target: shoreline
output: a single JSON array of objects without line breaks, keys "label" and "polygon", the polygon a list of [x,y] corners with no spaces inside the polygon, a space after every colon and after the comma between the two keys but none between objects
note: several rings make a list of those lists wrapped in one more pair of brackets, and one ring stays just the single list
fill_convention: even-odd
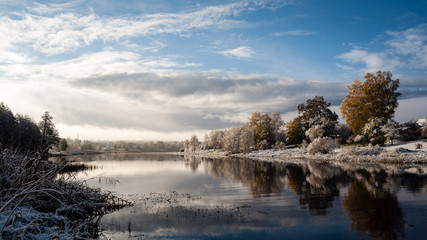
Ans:
[{"label": "shoreline", "polygon": [[[421,139],[416,141],[404,142],[398,144],[383,146],[342,146],[336,149],[332,153],[311,155],[303,148],[292,148],[277,150],[270,149],[266,150],[261,150],[245,153],[232,153],[224,151],[212,150],[199,150],[195,152],[187,153],[181,153],[181,155],[195,156],[199,157],[218,158],[233,157],[246,158],[263,161],[289,161],[291,162],[300,160],[315,161],[324,161],[332,163],[342,162],[343,163],[379,163],[402,164],[427,164],[427,139]],[[421,148],[417,149],[417,144],[422,144]]]}]

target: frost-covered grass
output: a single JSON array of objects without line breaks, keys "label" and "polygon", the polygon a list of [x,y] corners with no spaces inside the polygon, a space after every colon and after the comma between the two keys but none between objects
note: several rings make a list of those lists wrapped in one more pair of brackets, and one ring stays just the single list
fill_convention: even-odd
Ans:
[{"label": "frost-covered grass", "polygon": [[274,149],[255,151],[248,153],[231,154],[223,151],[203,150],[195,153],[196,156],[209,157],[213,158],[231,156],[247,158],[268,161],[297,161],[301,159],[305,160],[309,159],[318,160],[322,160],[334,162],[352,162],[369,163],[373,162],[396,163],[427,163],[427,143],[425,139],[424,140],[420,140],[402,143],[389,146],[356,146],[352,145],[348,146],[342,146],[326,154],[319,152],[313,155],[309,154],[308,150],[302,147],[298,148],[290,148],[279,150],[272,150]]},{"label": "frost-covered grass", "polygon": [[129,204],[129,203],[118,198],[111,193],[87,187],[83,183],[75,181],[71,175],[57,175],[62,170],[59,166],[37,157],[29,157],[5,150],[0,155],[0,239],[88,239],[96,238],[99,234],[99,220],[104,214],[118,209]]}]

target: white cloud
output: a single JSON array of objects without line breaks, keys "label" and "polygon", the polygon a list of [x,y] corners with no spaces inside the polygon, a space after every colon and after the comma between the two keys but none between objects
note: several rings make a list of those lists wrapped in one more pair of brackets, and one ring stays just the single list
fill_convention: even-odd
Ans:
[{"label": "white cloud", "polygon": [[344,65],[337,63],[335,65],[344,70],[349,71],[354,70],[354,67]]},{"label": "white cloud", "polygon": [[[377,53],[368,51],[366,50],[354,49],[349,52],[338,55],[336,58],[341,59],[349,63],[359,64],[360,63],[366,66],[362,70],[362,72],[374,72],[379,70],[388,71],[392,71],[401,63],[398,59],[392,56],[388,56],[386,53],[382,52]],[[343,65],[336,64],[337,66],[342,68]],[[345,66],[349,70],[351,66]]]},{"label": "white cloud", "polygon": [[[406,72],[410,69],[424,70],[427,66],[427,24],[420,24],[420,25],[400,31],[386,31],[385,37],[390,38],[384,41],[384,50],[375,52],[355,48],[348,52],[340,54],[336,57],[350,63],[359,64],[359,63],[364,65],[362,71],[366,71],[370,72],[380,70],[387,70],[391,71],[404,69]],[[344,66],[336,64],[338,66]]]},{"label": "white cloud", "polygon": [[271,34],[274,36],[278,36],[276,37],[283,36],[308,36],[317,34],[317,33],[313,31],[303,30],[292,30],[291,31],[279,32],[275,32]]},{"label": "white cloud", "polygon": [[103,51],[99,52],[84,54],[76,58],[51,63],[39,64],[34,63],[26,64],[17,63],[4,65],[0,65],[0,73],[1,71],[0,80],[9,81],[39,81],[56,80],[66,82],[71,79],[82,78],[101,75],[116,74],[125,72],[129,74],[147,71],[155,71],[162,72],[162,68],[175,68],[175,69],[199,66],[197,63],[182,61],[181,57],[176,55],[169,55],[157,57],[144,57],[136,53],[127,51]]},{"label": "white cloud", "polygon": [[[161,34],[189,34],[191,30],[201,30],[215,28],[219,29],[240,27],[248,23],[233,18],[245,11],[252,11],[257,8],[276,6],[269,1],[242,1],[239,2],[208,7],[191,11],[176,13],[164,13],[150,14],[133,17],[115,17],[103,18],[97,15],[93,12],[87,15],[83,15],[70,12],[63,12],[56,9],[65,9],[68,5],[64,4],[53,7],[39,4],[33,9],[33,13],[24,12],[16,13],[19,19],[6,16],[0,17],[0,30],[3,36],[8,36],[5,40],[9,50],[15,46],[20,46],[20,44],[29,44],[33,48],[43,53],[51,55],[63,53],[79,48],[91,45],[95,41],[100,40],[106,42],[112,41],[125,40],[130,37],[141,36],[149,36]],[[56,14],[52,16],[39,15],[46,12]]]},{"label": "white cloud", "polygon": [[409,58],[408,62],[415,67],[427,67],[427,24],[423,24],[401,31],[387,31],[386,33],[392,38],[385,43],[390,47],[391,54],[396,54],[408,56]]},{"label": "white cloud", "polygon": [[252,58],[252,57],[254,54],[255,53],[251,47],[247,46],[242,46],[234,49],[230,49],[218,52],[226,56],[230,56],[240,58]]},{"label": "white cloud", "polygon": [[367,67],[368,68],[373,68],[380,69],[384,64],[384,60],[382,59],[386,56],[380,53],[371,53],[365,50],[354,49],[349,52],[341,54],[336,57],[351,63],[364,63]]}]

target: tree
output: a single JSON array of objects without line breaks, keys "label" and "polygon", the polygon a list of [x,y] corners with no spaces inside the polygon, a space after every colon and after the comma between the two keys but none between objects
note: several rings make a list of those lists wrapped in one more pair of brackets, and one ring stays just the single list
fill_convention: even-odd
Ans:
[{"label": "tree", "polygon": [[42,152],[47,151],[54,145],[56,145],[59,141],[59,135],[57,130],[54,125],[53,120],[52,122],[53,118],[52,115],[51,117],[48,111],[46,111],[42,117],[40,122],[39,123],[39,127],[42,136],[41,141],[40,151]]},{"label": "tree", "polygon": [[192,152],[196,151],[199,147],[200,143],[197,137],[198,136],[193,135],[190,140],[189,143],[188,147],[189,147],[190,152]]},{"label": "tree", "polygon": [[81,146],[81,150],[84,151],[91,151],[95,150],[95,146],[94,145],[91,141],[85,140],[84,140],[83,144]]},{"label": "tree", "polygon": [[305,104],[298,104],[297,107],[298,112],[303,131],[305,132],[315,126],[319,126],[316,132],[323,132],[321,136],[317,136],[319,137],[330,136],[334,134],[334,128],[338,121],[338,115],[330,110],[331,103],[326,102],[322,96],[316,96],[312,99],[307,99]]},{"label": "tree", "polygon": [[220,130],[215,130],[210,132],[208,142],[208,147],[212,149],[222,149],[223,147],[223,145],[224,131]]},{"label": "tree", "polygon": [[12,112],[9,107],[2,102],[0,104],[0,142],[3,146],[1,147],[9,147],[11,143],[11,141],[13,134],[13,129],[15,125],[15,118]]},{"label": "tree", "polygon": [[352,131],[356,134],[361,134],[364,126],[371,118],[381,118],[387,121],[392,119],[395,113],[395,109],[398,105],[398,97],[402,94],[396,91],[399,86],[399,79],[392,80],[392,74],[389,72],[385,72],[377,71],[376,75],[368,73],[365,76],[366,81],[362,83],[360,80],[355,79],[353,84],[347,87],[349,91],[340,107],[343,117]]},{"label": "tree", "polygon": [[325,119],[334,122],[338,120],[338,115],[330,110],[331,103],[326,102],[322,96],[316,96],[312,99],[307,99],[305,104],[298,104],[297,106],[298,114],[301,114],[301,117],[304,121],[309,123],[310,127],[314,125],[319,125],[323,124]]},{"label": "tree", "polygon": [[[275,144],[275,139],[274,128],[271,116],[267,113],[262,114],[258,112],[253,112],[250,118],[249,119],[249,126],[252,130],[254,134],[255,142],[255,144],[258,149],[262,149],[266,147],[271,146]],[[276,122],[279,119],[275,119]],[[268,146],[264,146],[266,145],[266,142]]]},{"label": "tree", "polygon": [[68,143],[66,139],[62,138],[59,143],[59,147],[58,145],[59,151],[66,151],[68,147]]},{"label": "tree", "polygon": [[234,152],[247,152],[251,151],[255,143],[254,139],[254,135],[252,130],[249,126],[245,124],[245,125],[238,127],[233,127],[225,131],[224,142],[224,148],[229,151]]},{"label": "tree", "polygon": [[287,137],[286,139],[287,143],[292,144],[300,144],[302,141],[304,132],[303,131],[299,117],[297,117],[293,119],[286,124],[286,133]]},{"label": "tree", "polygon": [[16,117],[15,128],[14,128],[12,141],[11,143],[14,148],[21,150],[31,151],[35,151],[39,150],[39,147],[41,143],[41,136],[40,129],[31,117],[25,115],[17,114]]}]

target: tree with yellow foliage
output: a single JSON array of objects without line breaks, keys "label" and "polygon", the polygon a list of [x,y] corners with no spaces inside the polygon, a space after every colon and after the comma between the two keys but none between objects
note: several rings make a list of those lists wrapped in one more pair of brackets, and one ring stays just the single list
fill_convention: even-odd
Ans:
[{"label": "tree with yellow foliage", "polygon": [[350,129],[356,134],[362,134],[363,126],[372,118],[381,118],[387,121],[393,118],[395,112],[395,108],[398,106],[398,102],[397,98],[402,94],[396,91],[399,86],[399,79],[393,80],[391,72],[385,72],[377,71],[376,74],[367,73],[365,76],[366,81],[362,82],[356,79],[355,78],[354,83],[347,87],[349,91],[346,97],[340,107],[342,115]]}]

